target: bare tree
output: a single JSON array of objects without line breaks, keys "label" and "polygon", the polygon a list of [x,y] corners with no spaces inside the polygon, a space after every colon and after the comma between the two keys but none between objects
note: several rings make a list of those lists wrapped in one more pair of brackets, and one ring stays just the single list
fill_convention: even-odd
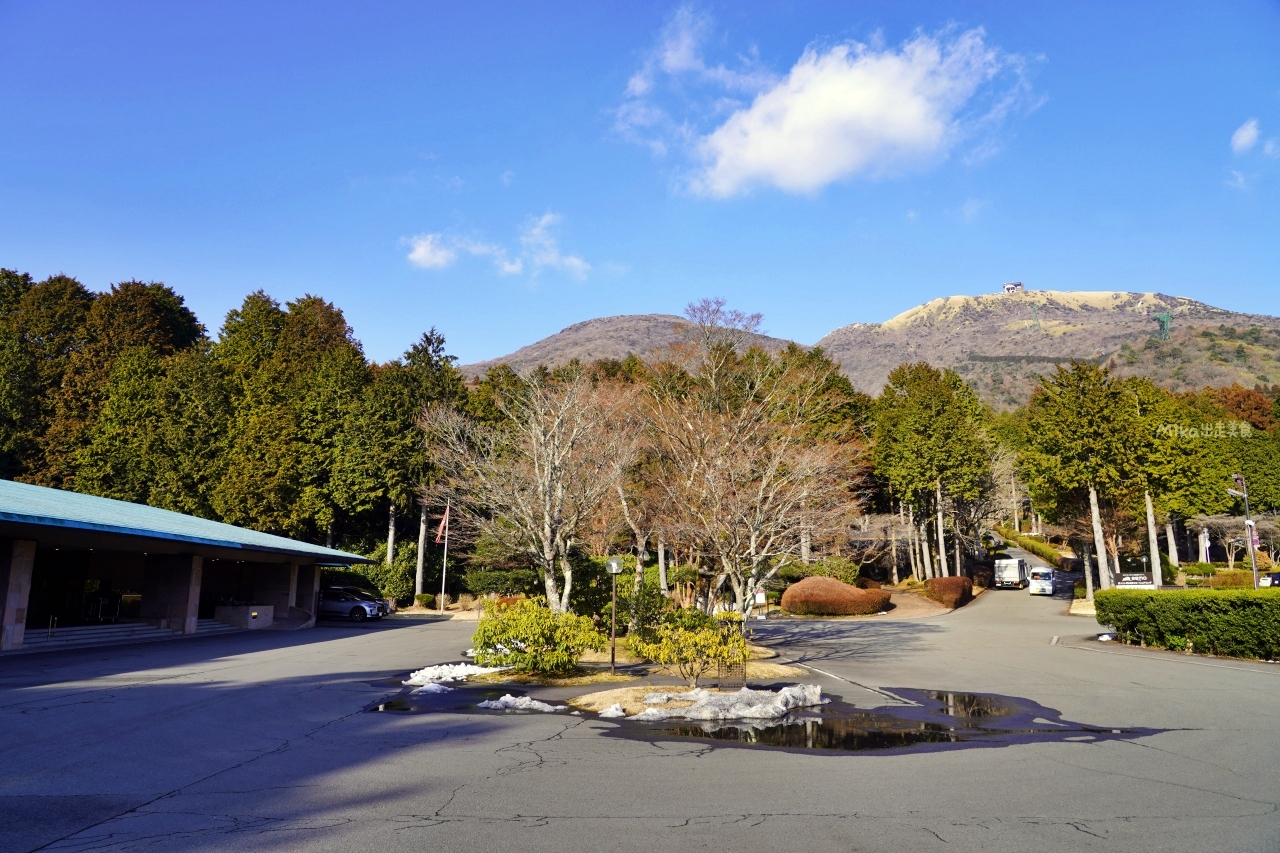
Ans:
[{"label": "bare tree", "polygon": [[1244,538],[1246,534],[1246,526],[1242,517],[1223,515],[1214,516],[1199,516],[1196,520],[1197,525],[1208,530],[1211,536],[1218,541],[1225,551],[1229,570],[1234,569],[1235,562],[1241,552],[1247,548]]},{"label": "bare tree", "polygon": [[450,409],[433,408],[424,413],[421,422],[444,474],[437,489],[453,496],[459,521],[514,552],[530,555],[541,569],[548,603],[555,612],[567,612],[574,577],[569,554],[580,543],[589,520],[610,497],[637,452],[639,431],[633,405],[634,391],[612,383],[594,382],[581,371],[573,370],[553,376],[536,375],[519,380],[514,390],[497,396],[494,403],[505,418],[498,424],[486,424]]},{"label": "bare tree", "polygon": [[[739,613],[749,614],[756,591],[782,568],[799,560],[806,534],[816,539],[845,529],[858,510],[860,479],[855,445],[815,438],[811,426],[843,402],[828,391],[833,364],[771,357],[757,350],[735,359],[730,335],[711,329],[701,335],[705,346],[720,350],[701,357],[691,383],[657,383],[650,393],[649,422],[662,468],[661,482],[669,515],[663,526],[712,560],[714,576],[708,595],[709,602],[727,581]],[[691,306],[690,316],[696,320],[700,315]]]}]

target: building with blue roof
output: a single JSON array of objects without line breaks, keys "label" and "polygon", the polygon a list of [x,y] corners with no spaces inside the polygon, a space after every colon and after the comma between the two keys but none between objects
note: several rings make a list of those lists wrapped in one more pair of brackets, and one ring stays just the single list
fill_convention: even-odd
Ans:
[{"label": "building with blue roof", "polygon": [[280,619],[313,626],[318,606],[321,568],[369,561],[358,555],[154,507],[10,481],[0,481],[0,603],[4,604],[0,651],[22,648],[26,630],[134,621],[185,634],[195,633],[198,620],[238,606],[269,608]]}]

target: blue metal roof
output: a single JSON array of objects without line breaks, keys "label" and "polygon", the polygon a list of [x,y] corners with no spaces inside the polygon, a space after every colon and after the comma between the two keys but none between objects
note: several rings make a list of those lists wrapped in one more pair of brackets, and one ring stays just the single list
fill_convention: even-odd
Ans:
[{"label": "blue metal roof", "polygon": [[367,558],[341,551],[150,506],[0,479],[0,521],[163,539],[223,548],[266,551],[304,556],[318,561],[339,563],[368,562]]}]

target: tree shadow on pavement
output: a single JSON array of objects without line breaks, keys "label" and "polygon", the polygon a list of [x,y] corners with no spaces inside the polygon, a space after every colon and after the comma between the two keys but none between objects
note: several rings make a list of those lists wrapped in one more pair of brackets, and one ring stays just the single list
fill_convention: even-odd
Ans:
[{"label": "tree shadow on pavement", "polygon": [[782,655],[800,662],[834,661],[856,659],[860,661],[884,661],[922,650],[928,637],[947,630],[940,625],[918,622],[806,621],[780,621],[752,626],[752,642],[771,648]]}]

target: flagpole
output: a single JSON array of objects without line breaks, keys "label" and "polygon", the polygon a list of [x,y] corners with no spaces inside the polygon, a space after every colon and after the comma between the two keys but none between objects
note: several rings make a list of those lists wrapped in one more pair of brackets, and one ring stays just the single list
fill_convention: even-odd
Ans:
[{"label": "flagpole", "polygon": [[439,613],[443,616],[444,608],[445,584],[446,580],[447,570],[448,539],[449,529],[449,520],[451,500],[447,500],[445,516],[443,520],[444,526],[444,547],[442,563],[442,575],[439,605]]}]

